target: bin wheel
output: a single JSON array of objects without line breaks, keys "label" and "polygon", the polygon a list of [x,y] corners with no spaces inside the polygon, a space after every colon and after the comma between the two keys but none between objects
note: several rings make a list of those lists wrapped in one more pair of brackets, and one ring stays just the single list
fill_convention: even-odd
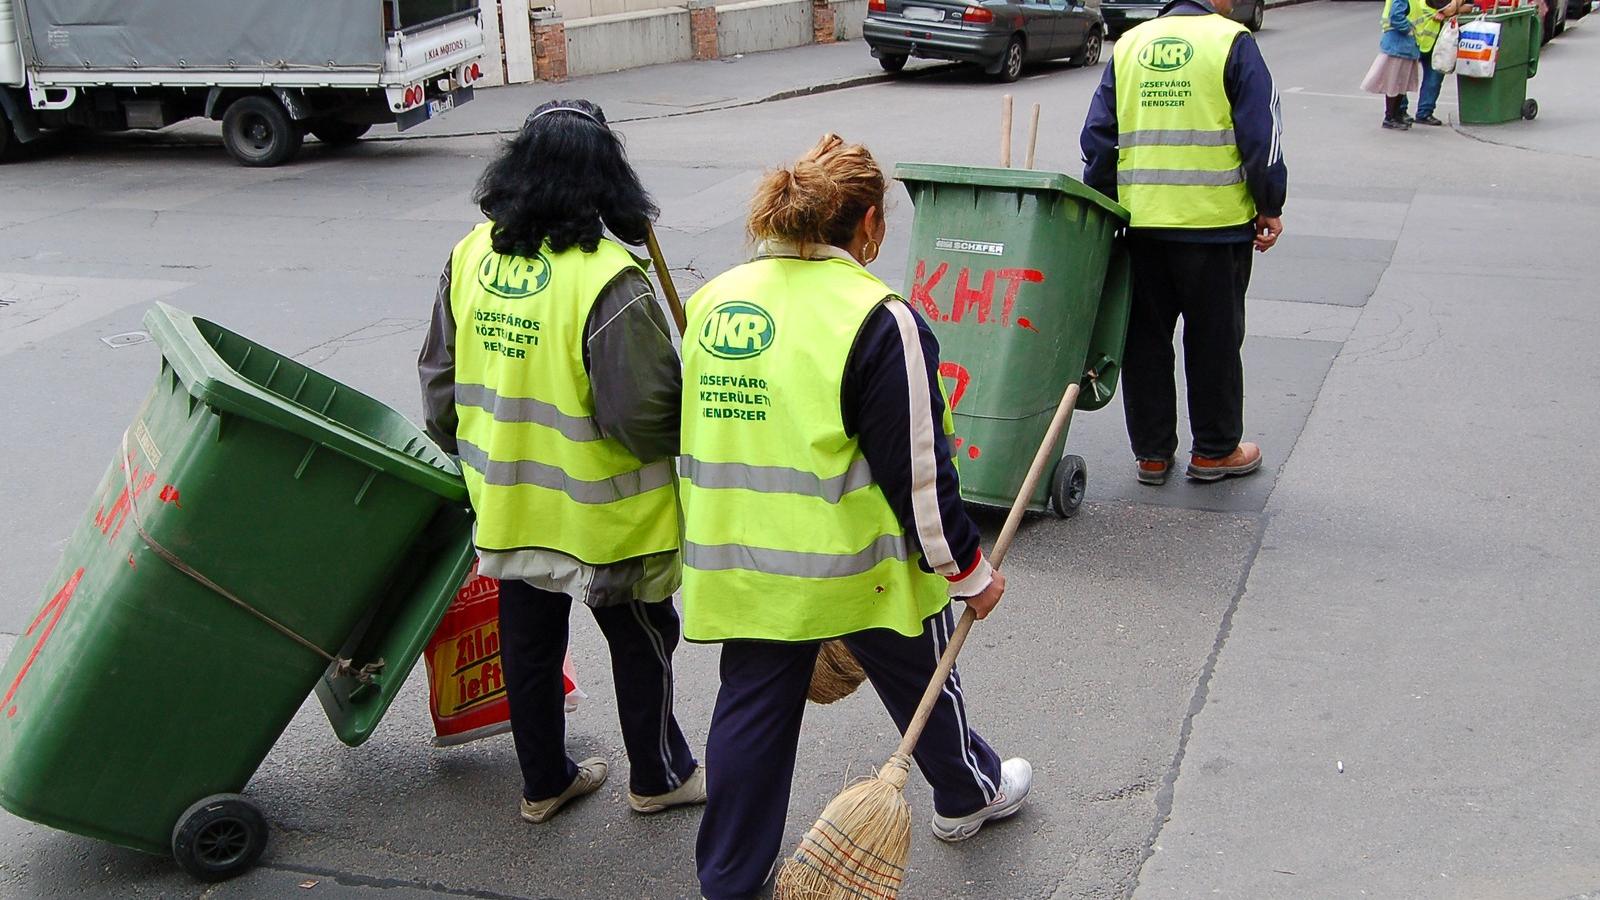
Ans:
[{"label": "bin wheel", "polygon": [[1538,104],[1536,100],[1530,98],[1525,100],[1522,106],[1521,113],[1522,118],[1526,120],[1533,120],[1538,115]]},{"label": "bin wheel", "polygon": [[1059,518],[1071,518],[1077,514],[1083,501],[1086,490],[1087,478],[1086,463],[1082,457],[1075,455],[1066,455],[1058,462],[1052,477],[1050,497],[1053,510]]},{"label": "bin wheel", "polygon": [[254,867],[265,849],[269,831],[265,819],[255,804],[246,797],[236,794],[220,794],[208,797],[190,806],[179,818],[172,835],[173,856],[180,866],[193,877],[204,882],[218,882],[237,876]]}]

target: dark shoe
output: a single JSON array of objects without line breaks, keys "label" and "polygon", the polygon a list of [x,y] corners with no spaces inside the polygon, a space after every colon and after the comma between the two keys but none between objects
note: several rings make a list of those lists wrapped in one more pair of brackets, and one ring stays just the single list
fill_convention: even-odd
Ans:
[{"label": "dark shoe", "polygon": [[1142,484],[1159,486],[1167,482],[1174,460],[1170,458],[1166,460],[1156,460],[1138,459],[1136,468],[1137,480]]},{"label": "dark shoe", "polygon": [[1189,478],[1207,482],[1220,480],[1232,476],[1243,476],[1253,473],[1260,468],[1262,457],[1258,444],[1243,442],[1227,457],[1219,459],[1210,459],[1192,454],[1186,473]]},{"label": "dark shoe", "polygon": [[1415,123],[1416,119],[1409,115],[1402,113],[1401,120],[1408,126],[1409,126]]},{"label": "dark shoe", "polygon": [[1404,120],[1385,119],[1382,124],[1383,128],[1387,129],[1404,130],[1408,130],[1412,127],[1410,123]]},{"label": "dark shoe", "polygon": [[1417,124],[1432,126],[1442,126],[1446,124],[1431,114],[1427,115],[1418,117],[1413,121]]}]

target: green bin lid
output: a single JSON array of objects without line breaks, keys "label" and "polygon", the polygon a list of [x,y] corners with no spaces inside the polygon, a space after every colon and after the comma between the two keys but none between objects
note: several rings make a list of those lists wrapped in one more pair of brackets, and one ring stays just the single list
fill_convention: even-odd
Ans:
[{"label": "green bin lid", "polygon": [[[466,487],[454,462],[402,414],[376,400],[232,332],[162,303],[157,303],[145,315],[144,324],[187,391],[198,400],[219,411],[239,415],[307,438],[368,466],[458,503],[467,500]],[[263,382],[247,376],[217,352],[219,341],[247,348],[246,356],[271,362],[273,376]],[[320,383],[330,388],[323,410],[317,410],[270,386],[275,379],[287,384]],[[338,407],[333,407],[334,395],[339,397]]]},{"label": "green bin lid", "polygon": [[901,182],[922,182],[1016,190],[1051,191],[1063,194],[1094,205],[1115,216],[1126,224],[1131,215],[1125,208],[1074,178],[1064,174],[1040,170],[992,167],[978,167],[921,163],[901,163],[894,168],[893,177]]}]

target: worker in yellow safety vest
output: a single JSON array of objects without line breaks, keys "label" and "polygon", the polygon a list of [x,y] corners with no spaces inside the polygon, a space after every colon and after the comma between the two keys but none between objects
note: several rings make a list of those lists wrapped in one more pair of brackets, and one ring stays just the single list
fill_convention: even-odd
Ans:
[{"label": "worker in yellow safety vest", "polygon": [[483,174],[474,197],[487,218],[456,245],[439,284],[433,318],[419,361],[427,429],[440,446],[458,457],[477,519],[475,534],[480,574],[500,579],[499,638],[512,729],[524,782],[521,816],[529,822],[544,823],[571,799],[598,790],[608,775],[603,757],[574,762],[565,751],[563,668],[572,598],[588,604],[610,647],[621,728],[630,764],[629,805],[642,814],[705,801],[705,778],[674,716],[672,656],[681,627],[670,597],[681,582],[679,506],[671,459],[678,452],[677,409],[681,374],[666,322],[641,264],[623,245],[604,236],[602,225],[628,244],[643,244],[655,208],[598,107],[585,101],[556,101],[540,106]]},{"label": "worker in yellow safety vest", "polygon": [[1132,262],[1132,300],[1123,371],[1125,417],[1139,483],[1164,485],[1174,465],[1178,444],[1173,335],[1181,316],[1192,443],[1186,474],[1195,481],[1209,482],[1257,472],[1263,457],[1256,443],[1244,441],[1242,349],[1246,292],[1252,268],[1251,250],[1270,250],[1280,235],[1288,175],[1281,148],[1281,119],[1276,89],[1258,46],[1245,27],[1227,18],[1233,0],[1171,0],[1156,18],[1122,35],[1092,102],[1081,136],[1085,182],[1120,202],[1129,212],[1128,245]]},{"label": "worker in yellow safety vest", "polygon": [[[950,438],[951,422],[939,379],[938,345],[919,314],[867,269],[883,242],[886,178],[868,150],[829,134],[798,162],[769,173],[758,187],[747,227],[758,244],[754,260],[710,280],[690,301],[684,351],[681,460],[684,519],[684,632],[688,640],[721,643],[721,683],[706,748],[711,790],[696,849],[701,892],[709,900],[752,897],[770,876],[780,851],[807,692],[821,640],[841,637],[861,664],[898,727],[905,729],[954,627],[950,599],[962,599],[982,617],[995,608],[1005,584],[981,554],[978,531],[962,506]],[[943,841],[965,840],[990,821],[1016,813],[1028,794],[1032,771],[1026,759],[1002,760],[970,726],[960,677],[953,672],[914,755],[933,790],[932,831]]]}]

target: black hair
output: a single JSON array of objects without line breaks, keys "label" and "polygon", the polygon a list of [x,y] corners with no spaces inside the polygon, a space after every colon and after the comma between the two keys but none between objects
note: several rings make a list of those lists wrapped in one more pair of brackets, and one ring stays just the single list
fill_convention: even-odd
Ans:
[{"label": "black hair", "polygon": [[531,256],[547,242],[557,254],[576,246],[593,253],[602,237],[602,224],[624,243],[644,244],[649,225],[659,211],[628,161],[620,138],[605,124],[605,116],[598,106],[583,99],[545,102],[531,113],[520,132],[484,170],[472,198],[493,223],[492,240],[496,253]]}]

